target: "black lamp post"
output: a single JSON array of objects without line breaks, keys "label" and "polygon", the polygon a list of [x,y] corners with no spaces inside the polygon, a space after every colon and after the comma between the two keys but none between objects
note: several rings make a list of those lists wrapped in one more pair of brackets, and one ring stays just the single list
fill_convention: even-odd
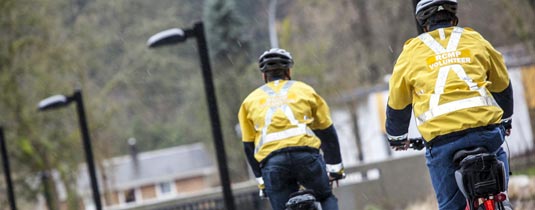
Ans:
[{"label": "black lamp post", "polygon": [[0,127],[0,150],[2,158],[3,166],[4,173],[7,186],[7,190],[8,198],[10,204],[11,210],[16,210],[16,206],[13,187],[12,182],[10,171],[9,161],[4,136],[4,132],[2,127]]},{"label": "black lamp post", "polygon": [[175,44],[183,42],[190,38],[196,38],[201,66],[209,114],[216,153],[220,178],[222,184],[224,201],[227,210],[236,210],[231,189],[225,150],[224,148],[223,139],[220,122],[211,70],[207,45],[202,21],[194,24],[193,28],[184,30],[177,28],[169,29],[158,33],[150,37],[147,43],[148,47],[151,48]]},{"label": "black lamp post", "polygon": [[41,111],[52,109],[59,108],[66,106],[74,101],[76,104],[80,127],[86,159],[90,180],[94,202],[94,204],[97,210],[102,210],[102,207],[99,190],[96,174],[95,165],[93,159],[93,155],[88,127],[84,108],[82,95],[81,90],[76,90],[72,96],[56,95],[45,99],[39,102],[38,109]]}]

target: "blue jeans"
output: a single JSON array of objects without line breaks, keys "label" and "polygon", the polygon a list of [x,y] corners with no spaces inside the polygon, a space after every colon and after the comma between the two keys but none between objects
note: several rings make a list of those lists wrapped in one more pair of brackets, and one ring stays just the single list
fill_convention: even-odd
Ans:
[{"label": "blue jeans", "polygon": [[299,191],[299,184],[314,191],[317,200],[321,202],[323,210],[338,210],[337,198],[333,195],[325,165],[323,158],[320,154],[314,152],[304,151],[288,151],[286,152],[281,152],[270,157],[263,165],[262,170],[262,175],[265,185],[265,191],[270,201],[273,210],[285,210],[285,204],[289,199],[291,193]]},{"label": "blue jeans", "polygon": [[489,151],[496,154],[499,160],[504,163],[506,171],[506,190],[509,177],[509,170],[507,156],[501,146],[504,141],[504,132],[503,127],[500,126],[495,128],[487,130],[472,132],[458,138],[452,140],[445,144],[428,148],[425,155],[427,165],[440,210],[464,210],[466,206],[466,200],[462,193],[458,188],[456,183],[454,174],[456,167],[453,162],[453,154],[460,149],[472,147],[483,146]]}]

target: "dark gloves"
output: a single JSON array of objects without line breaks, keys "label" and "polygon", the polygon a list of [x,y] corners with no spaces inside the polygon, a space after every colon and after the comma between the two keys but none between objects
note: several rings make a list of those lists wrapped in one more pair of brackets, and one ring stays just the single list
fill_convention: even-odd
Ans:
[{"label": "dark gloves", "polygon": [[388,139],[389,144],[393,150],[394,149],[396,151],[403,150],[407,150],[409,148],[410,144],[409,140],[407,139],[394,140]]},{"label": "dark gloves", "polygon": [[510,119],[505,119],[501,121],[502,127],[503,125],[506,130],[508,129],[511,129],[512,127],[512,120]]},{"label": "dark gloves", "polygon": [[389,144],[394,151],[406,150],[410,148],[416,150],[421,150],[426,147],[425,146],[424,141],[426,141],[422,138],[417,138],[413,139],[409,139],[393,140],[388,139]]},{"label": "dark gloves", "polygon": [[502,119],[501,121],[501,125],[504,127],[505,131],[505,136],[509,136],[511,134],[512,124],[512,119],[510,118],[506,119]]}]

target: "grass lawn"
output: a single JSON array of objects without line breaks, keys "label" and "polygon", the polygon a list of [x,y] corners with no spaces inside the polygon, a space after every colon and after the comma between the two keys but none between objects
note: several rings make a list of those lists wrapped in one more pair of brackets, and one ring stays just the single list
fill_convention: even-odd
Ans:
[{"label": "grass lawn", "polygon": [[532,167],[527,169],[515,171],[512,171],[514,175],[526,175],[531,177],[535,177],[535,166]]}]

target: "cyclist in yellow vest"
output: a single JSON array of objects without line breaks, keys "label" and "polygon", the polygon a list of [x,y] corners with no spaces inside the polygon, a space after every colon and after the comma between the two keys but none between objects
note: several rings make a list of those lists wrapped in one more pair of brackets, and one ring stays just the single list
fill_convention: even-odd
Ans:
[{"label": "cyclist in yellow vest", "polygon": [[[506,177],[508,181],[508,163],[506,154],[501,147],[505,136],[510,133],[513,110],[513,101],[511,83],[501,54],[477,32],[470,28],[457,27],[458,19],[456,15],[457,0],[421,0],[416,6],[416,19],[425,32],[417,37],[407,41],[395,65],[389,85],[389,97],[387,111],[386,131],[391,146],[396,150],[405,150],[409,147],[406,142],[411,114],[413,112],[418,130],[426,142],[426,154],[427,164],[440,210],[465,209],[466,201],[456,184],[454,173],[453,153],[460,149],[484,145],[488,151],[494,152],[505,165]],[[507,202],[506,207],[511,209],[510,203]]]},{"label": "cyclist in yellow vest", "polygon": [[[266,84],[256,89],[245,98],[239,110],[239,120],[246,157],[255,175],[259,185],[261,197],[268,195],[273,210],[284,210],[291,193],[299,191],[299,185],[314,191],[316,198],[321,204],[324,210],[338,210],[337,198],[333,195],[329,180],[344,178],[344,173],[337,134],[332,122],[328,105],[321,96],[317,94],[313,88],[303,82],[292,80],[290,69],[293,64],[293,59],[289,52],[277,47],[263,53],[259,58],[259,67]],[[322,149],[324,157],[319,153]]]}]

